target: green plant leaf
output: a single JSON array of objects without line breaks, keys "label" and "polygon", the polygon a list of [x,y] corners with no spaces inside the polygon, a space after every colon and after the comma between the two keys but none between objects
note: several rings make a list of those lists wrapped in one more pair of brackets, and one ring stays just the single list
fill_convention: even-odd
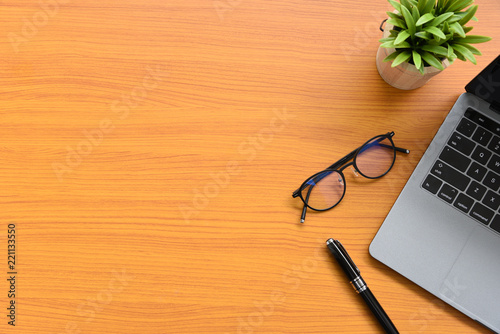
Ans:
[{"label": "green plant leaf", "polygon": [[392,24],[394,24],[393,25],[402,29],[407,29],[407,27],[404,21],[400,19],[390,19],[385,22]]},{"label": "green plant leaf", "polygon": [[420,38],[422,39],[429,40],[430,38],[429,33],[422,31],[418,32],[417,33],[416,31],[415,36]]},{"label": "green plant leaf", "polygon": [[420,15],[418,10],[416,6],[413,6],[411,11],[413,19],[414,19],[414,22],[416,22],[420,19]]},{"label": "green plant leaf", "polygon": [[463,17],[464,16],[458,15],[454,15],[447,20],[444,22],[448,22],[448,24],[449,24],[460,21]]},{"label": "green plant leaf", "polygon": [[431,21],[428,25],[429,26],[437,26],[455,14],[452,12],[448,12],[443,14],[442,14],[437,17]]},{"label": "green plant leaf", "polygon": [[467,60],[461,53],[457,52],[455,52],[455,55],[458,57],[456,58],[462,61],[466,61]]},{"label": "green plant leaf", "polygon": [[401,4],[393,0],[388,0],[389,3],[400,13],[401,13]]},{"label": "green plant leaf", "polygon": [[469,20],[473,18],[478,8],[477,4],[467,9],[466,14],[459,22],[459,24],[463,26],[467,23],[469,22]]},{"label": "green plant leaf", "polygon": [[418,0],[417,7],[417,8],[419,11],[420,15],[423,15],[423,11],[427,3],[427,0]]},{"label": "green plant leaf", "polygon": [[441,56],[447,57],[448,55],[448,51],[445,47],[441,46],[431,45],[424,45],[420,48],[423,50],[431,52],[437,54]]},{"label": "green plant leaf", "polygon": [[459,35],[460,37],[465,38],[466,36],[464,31],[462,27],[458,22],[455,22],[450,25],[450,31],[451,31]]},{"label": "green plant leaf", "polygon": [[447,49],[447,57],[448,59],[453,58],[457,57],[456,56],[454,53],[454,51],[450,44],[448,44]]},{"label": "green plant leaf", "polygon": [[404,51],[396,51],[392,53],[383,59],[383,62],[387,62],[393,60],[402,52]]},{"label": "green plant leaf", "polygon": [[398,48],[399,49],[404,48],[404,49],[408,48],[412,48],[412,46],[407,42],[405,41],[401,43],[396,45],[395,43],[394,48]]},{"label": "green plant leaf", "polygon": [[445,21],[443,24],[442,30],[445,35],[449,33],[450,31],[449,25],[448,21]]},{"label": "green plant leaf", "polygon": [[425,71],[425,68],[423,63],[423,61],[421,65],[419,69],[418,67],[419,72],[423,75]]},{"label": "green plant leaf", "polygon": [[461,45],[462,45],[468,49],[470,50],[473,55],[477,55],[479,56],[483,54],[478,50],[478,49],[471,45],[466,43],[457,43]]},{"label": "green plant leaf", "polygon": [[394,41],[386,41],[388,42],[383,42],[380,46],[380,47],[385,48],[395,48],[394,43]]},{"label": "green plant leaf", "polygon": [[394,59],[394,60],[391,66],[391,67],[395,67],[406,61],[410,58],[412,54],[410,51],[406,50],[402,52]]},{"label": "green plant leaf", "polygon": [[400,48],[398,49],[405,48],[411,48],[411,45],[407,42],[403,42],[399,44],[394,44],[394,41],[388,41],[381,44],[380,47],[387,48]]},{"label": "green plant leaf", "polygon": [[454,49],[456,54],[462,54],[465,58],[469,60],[474,64],[475,64],[476,66],[477,62],[474,56],[470,50],[464,46],[460,44],[452,44],[453,49]]},{"label": "green plant leaf", "polygon": [[416,22],[416,26],[420,26],[434,19],[435,18],[433,14],[429,13],[425,13],[427,14],[422,15],[418,21]]},{"label": "green plant leaf", "polygon": [[419,0],[417,4],[417,7],[421,16],[422,16],[427,13],[431,13],[430,12],[434,7],[435,2],[436,4],[436,0]]},{"label": "green plant leaf", "polygon": [[463,27],[464,31],[466,34],[472,30],[473,30],[474,27],[470,26],[468,27]]},{"label": "green plant leaf", "polygon": [[423,30],[428,32],[432,34],[437,37],[444,39],[446,38],[446,37],[443,32],[436,27],[434,26],[431,26],[423,28]]},{"label": "green plant leaf", "polygon": [[422,65],[422,60],[420,55],[417,51],[413,50],[412,53],[412,58],[415,66],[418,70]]},{"label": "green plant leaf", "polygon": [[425,51],[421,54],[421,55],[424,60],[431,66],[432,66],[440,70],[444,70],[444,68],[440,60],[430,53]]},{"label": "green plant leaf", "polygon": [[444,12],[445,6],[448,1],[449,0],[438,0],[436,7],[436,14],[438,14]]},{"label": "green plant leaf", "polygon": [[414,35],[416,31],[416,27],[415,22],[410,12],[405,6],[401,6],[402,13],[405,20],[406,24],[408,28],[408,31],[410,35]]},{"label": "green plant leaf", "polygon": [[464,38],[461,38],[455,39],[455,42],[459,43],[463,43],[474,44],[487,42],[491,40],[491,37],[476,35],[469,35]]},{"label": "green plant leaf", "polygon": [[379,39],[379,42],[382,43],[388,42],[390,41],[394,41],[395,39],[395,37],[389,37],[385,38]]},{"label": "green plant leaf", "polygon": [[475,1],[473,0],[458,0],[449,6],[447,6],[446,10],[452,12],[456,12],[460,11],[465,8],[472,4]]},{"label": "green plant leaf", "polygon": [[405,7],[410,11],[412,6],[408,0],[400,0],[401,5]]},{"label": "green plant leaf", "polygon": [[407,30],[402,30],[398,35],[394,42],[395,45],[397,45],[401,43],[407,39],[410,35]]},{"label": "green plant leaf", "polygon": [[402,19],[402,15],[401,14],[397,14],[393,12],[388,11],[386,12],[389,17],[393,19]]}]

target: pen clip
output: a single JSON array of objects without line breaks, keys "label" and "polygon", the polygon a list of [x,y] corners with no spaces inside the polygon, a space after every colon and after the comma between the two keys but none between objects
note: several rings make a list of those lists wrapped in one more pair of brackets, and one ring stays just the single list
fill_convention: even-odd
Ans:
[{"label": "pen clip", "polygon": [[339,240],[334,240],[335,243],[342,254],[349,264],[355,271],[358,275],[360,274],[360,270],[358,268],[354,263],[345,249]]}]

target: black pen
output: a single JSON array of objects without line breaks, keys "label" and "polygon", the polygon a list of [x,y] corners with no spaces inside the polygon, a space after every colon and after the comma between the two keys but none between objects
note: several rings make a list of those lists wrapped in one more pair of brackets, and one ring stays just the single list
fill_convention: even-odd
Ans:
[{"label": "black pen", "polygon": [[356,292],[362,296],[368,306],[380,323],[386,332],[386,333],[395,334],[399,333],[394,325],[366,284],[360,275],[360,272],[340,242],[340,241],[329,238],[326,242],[327,246],[349,279]]}]

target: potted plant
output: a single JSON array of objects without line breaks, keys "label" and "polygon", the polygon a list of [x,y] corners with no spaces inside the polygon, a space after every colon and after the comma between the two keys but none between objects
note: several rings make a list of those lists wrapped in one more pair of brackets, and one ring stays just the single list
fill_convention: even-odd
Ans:
[{"label": "potted plant", "polygon": [[466,35],[474,28],[466,25],[470,20],[478,21],[474,16],[479,6],[473,4],[474,0],[398,0],[388,0],[395,10],[387,13],[389,17],[385,23],[384,33],[377,55],[377,68],[382,78],[391,85],[400,89],[414,89],[422,86],[435,75],[442,71],[457,59],[464,61],[468,60],[476,64],[475,55],[481,55],[480,51],[470,44],[487,42],[492,39],[488,37],[475,35]]}]

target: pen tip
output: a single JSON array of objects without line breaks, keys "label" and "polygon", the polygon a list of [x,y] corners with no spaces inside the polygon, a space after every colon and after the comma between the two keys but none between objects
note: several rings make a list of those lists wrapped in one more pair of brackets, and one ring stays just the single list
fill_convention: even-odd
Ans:
[{"label": "pen tip", "polygon": [[302,218],[300,222],[303,223],[304,223],[305,220],[303,219]]}]

